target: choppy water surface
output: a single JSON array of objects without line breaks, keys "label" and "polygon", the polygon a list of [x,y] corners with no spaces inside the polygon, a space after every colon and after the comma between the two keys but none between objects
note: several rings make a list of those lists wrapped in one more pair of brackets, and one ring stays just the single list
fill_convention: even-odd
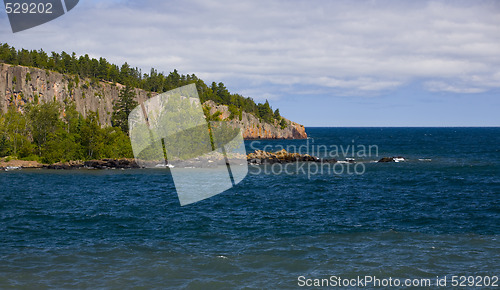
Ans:
[{"label": "choppy water surface", "polygon": [[[250,168],[251,173],[236,187],[212,198],[180,208],[171,177],[166,170],[83,170],[67,171],[27,170],[0,172],[0,287],[59,288],[180,287],[205,289],[234,288],[292,288],[298,286],[298,275],[309,278],[348,277],[374,275],[378,277],[421,278],[450,277],[454,275],[500,275],[500,128],[308,128],[309,140],[247,141],[247,149],[290,147],[328,145],[378,145],[378,156],[357,157],[365,166],[364,174],[311,174],[306,171],[270,173],[263,166]],[[408,162],[382,164],[369,162],[385,156],[407,156]]]}]

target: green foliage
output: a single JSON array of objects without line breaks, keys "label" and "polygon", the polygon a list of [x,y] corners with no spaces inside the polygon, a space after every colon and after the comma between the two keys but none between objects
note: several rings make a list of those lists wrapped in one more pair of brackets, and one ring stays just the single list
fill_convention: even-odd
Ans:
[{"label": "green foliage", "polygon": [[29,134],[30,136],[31,127],[29,123],[25,117],[13,107],[9,107],[9,108],[5,116],[1,117],[3,120],[3,124],[1,129],[0,127],[0,131],[6,140],[4,144],[9,147],[3,149],[5,155],[11,155],[23,157],[27,156],[31,154],[33,150],[33,146],[28,138]]},{"label": "green foliage", "polygon": [[253,114],[260,119],[273,124],[274,120],[280,120],[273,115],[272,109],[269,115],[270,106],[267,101],[263,104],[256,104],[252,98],[246,98],[238,94],[231,94],[222,82],[213,82],[210,87],[202,80],[193,74],[182,75],[176,70],[167,74],[152,68],[149,74],[143,73],[140,69],[131,67],[127,62],[120,66],[110,63],[104,58],[94,59],[87,55],[76,57],[75,53],[69,54],[64,51],[60,53],[53,52],[49,55],[42,50],[17,50],[7,44],[0,44],[0,61],[10,64],[41,68],[46,70],[48,76],[49,70],[67,74],[75,75],[74,82],[78,88],[80,78],[88,78],[91,82],[86,81],[82,86],[85,90],[91,86],[97,89],[100,85],[99,80],[127,85],[132,88],[139,88],[147,91],[160,93],[193,83],[196,84],[200,99],[202,103],[209,100],[225,105],[232,105],[242,111]]},{"label": "green foliage", "polygon": [[281,121],[281,116],[279,112],[279,109],[276,109],[274,112],[274,120],[275,118],[278,122]]},{"label": "green foliage", "polygon": [[81,155],[86,157],[89,159],[98,159],[104,157],[104,144],[106,136],[102,133],[101,128],[98,122],[98,115],[94,112],[90,112],[87,117],[80,125],[78,132],[78,139],[77,139],[80,144]]},{"label": "green foliage", "polygon": [[133,153],[132,148],[129,137],[119,128],[111,127],[107,127],[101,130],[101,134],[105,137],[104,142],[101,153],[103,157],[112,158],[133,157]]},{"label": "green foliage", "polygon": [[48,140],[53,138],[58,128],[62,126],[62,122],[59,118],[60,106],[57,102],[53,102],[49,103],[44,103],[40,105],[29,104],[26,108],[26,116],[28,120],[29,124],[31,124],[32,130],[31,134],[33,141],[37,148],[37,153],[40,157],[42,154],[42,147],[44,147]]},{"label": "green foliage", "polygon": [[281,129],[285,129],[288,125],[286,121],[284,120],[286,119],[281,119],[280,126]]},{"label": "green foliage", "polygon": [[101,158],[114,158],[133,157],[130,141],[127,135],[119,128],[112,127],[102,128],[99,123],[97,113],[90,112],[86,118],[76,111],[75,103],[68,103],[64,108],[56,102],[37,104],[30,104],[26,106],[26,113],[22,114],[14,107],[10,107],[5,114],[0,113],[0,157],[11,155],[16,158],[27,160],[37,160],[47,163],[53,163],[61,161],[94,159]]},{"label": "green foliage", "polygon": [[213,121],[220,121],[222,117],[221,118],[222,112],[218,111],[217,111],[211,116],[210,120]]},{"label": "green foliage", "polygon": [[41,152],[40,156],[43,163],[53,163],[61,161],[71,160],[78,156],[78,145],[75,141],[75,135],[70,134],[63,129],[62,127],[58,127],[55,131],[48,134],[49,138],[41,148]]},{"label": "green foliage", "polygon": [[9,155],[10,149],[10,145],[6,135],[0,133],[0,156],[5,156]]},{"label": "green foliage", "polygon": [[239,111],[237,107],[232,104],[231,103],[228,107],[230,114],[229,119],[232,120],[237,116],[239,115]]},{"label": "green foliage", "polygon": [[222,113],[223,112],[217,111],[213,114],[210,114],[210,108],[207,106],[203,106],[204,116],[205,114],[206,119],[208,122],[213,121],[221,121],[221,117]]},{"label": "green foliage", "polygon": [[271,123],[273,123],[274,115],[272,110],[270,106],[268,101],[266,100],[267,101],[263,104],[259,104],[258,107],[258,117],[259,117],[266,122]]},{"label": "green foliage", "polygon": [[135,93],[133,89],[129,86],[125,86],[120,92],[119,97],[117,101],[114,105],[114,111],[112,117],[112,122],[113,126],[121,128],[123,132],[125,132],[128,134],[129,129],[128,120],[129,115],[132,111],[138,104],[135,100]]},{"label": "green foliage", "polygon": [[73,89],[75,86],[73,82],[74,81],[69,81],[68,84],[68,92],[71,94],[73,90]]},{"label": "green foliage", "polygon": [[0,112],[0,156],[5,156],[9,155],[10,151],[10,141],[7,137],[6,132],[6,126],[5,121],[6,121],[4,117],[1,113],[1,110]]}]

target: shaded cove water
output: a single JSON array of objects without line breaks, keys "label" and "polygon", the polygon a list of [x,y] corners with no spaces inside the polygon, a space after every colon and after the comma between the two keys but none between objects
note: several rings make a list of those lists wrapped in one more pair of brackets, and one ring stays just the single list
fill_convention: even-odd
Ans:
[{"label": "shaded cove water", "polygon": [[[0,288],[121,288],[125,287],[213,289],[230,288],[286,289],[300,287],[299,275],[307,279],[352,278],[359,276],[400,279],[427,279],[446,278],[449,287],[453,275],[500,276],[500,128],[307,128],[308,140],[262,140],[246,141],[248,152],[258,148],[277,149],[291,145],[325,146],[378,145],[377,156],[353,156],[359,161],[365,161],[363,174],[309,173],[307,166],[305,171],[266,171],[269,165],[251,166],[249,175],[237,186],[212,198],[184,207],[179,205],[172,179],[167,170],[78,170],[70,171],[24,170],[0,172]],[[384,156],[405,156],[409,161],[397,163],[370,163]],[[337,156],[338,161],[351,156]]]}]

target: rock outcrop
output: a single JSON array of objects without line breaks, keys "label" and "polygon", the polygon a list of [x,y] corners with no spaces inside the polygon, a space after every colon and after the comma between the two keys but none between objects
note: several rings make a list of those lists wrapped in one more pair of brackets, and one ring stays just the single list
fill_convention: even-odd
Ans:
[{"label": "rock outcrop", "polygon": [[247,159],[249,164],[268,164],[279,163],[304,162],[311,162],[334,163],[338,162],[334,159],[322,159],[306,154],[292,153],[288,152],[284,149],[276,152],[268,152],[261,150],[257,150],[254,152],[247,155]]},{"label": "rock outcrop", "polygon": [[1,158],[0,161],[0,170],[9,170],[25,168],[42,168],[45,166],[44,165],[36,161],[13,160],[8,160],[5,158]]},{"label": "rock outcrop", "polygon": [[403,162],[407,160],[403,157],[399,156],[397,157],[385,157],[381,158],[378,162],[380,163],[397,162]]},{"label": "rock outcrop", "polygon": [[[113,103],[118,97],[123,85],[104,82],[92,83],[87,79],[79,79],[78,77],[41,69],[21,66],[14,66],[0,63],[0,108],[4,113],[10,104],[16,105],[22,112],[23,106],[27,103],[34,102],[38,103],[42,102],[57,101],[63,103],[71,101],[75,103],[77,111],[86,117],[88,112],[92,111],[98,113],[100,123],[104,125],[110,125],[113,108]],[[136,96],[138,101],[144,101],[152,94],[139,89],[135,89]]]},{"label": "rock outcrop", "polygon": [[229,122],[234,126],[238,126],[243,129],[243,137],[246,139],[306,139],[307,137],[304,126],[284,118],[286,124],[286,128],[281,128],[279,123],[276,119],[273,124],[264,122],[260,122],[258,118],[252,114],[244,112],[242,112],[241,121],[238,115],[234,119],[229,120],[231,114],[228,107],[224,105],[219,105],[212,101],[208,101],[203,104],[210,108],[210,114],[214,115],[217,111],[221,113],[220,118]]},{"label": "rock outcrop", "polygon": [[[102,125],[110,125],[113,108],[113,103],[117,100],[123,85],[116,83],[101,81],[93,83],[88,79],[81,79],[74,75],[62,74],[52,71],[29,67],[11,65],[0,63],[0,110],[5,112],[10,104],[17,106],[22,111],[25,104],[32,102],[41,103],[55,100],[62,103],[74,102],[77,109],[85,118],[89,112],[98,112],[99,120]],[[238,117],[230,121],[235,125],[243,126],[243,135],[245,139],[272,138],[279,138],[290,139],[307,138],[304,126],[285,119],[286,127],[282,129],[278,123],[272,124],[261,122],[254,115],[243,112],[241,122]],[[217,105],[213,102],[209,101],[203,104],[209,106],[212,113],[220,110],[222,119],[227,119],[230,115],[228,107],[223,105]],[[142,102],[157,94],[139,89],[135,89],[137,101]]]},{"label": "rock outcrop", "polygon": [[134,159],[124,158],[122,159],[102,159],[98,160],[78,161],[62,162],[44,166],[44,168],[51,169],[78,169],[82,168],[89,169],[126,169],[139,168],[139,167]]}]

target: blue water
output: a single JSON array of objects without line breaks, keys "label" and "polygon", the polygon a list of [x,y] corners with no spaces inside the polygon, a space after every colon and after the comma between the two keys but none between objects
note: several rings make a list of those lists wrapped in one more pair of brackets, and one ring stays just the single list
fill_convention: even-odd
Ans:
[{"label": "blue water", "polygon": [[[333,275],[347,278],[369,275],[385,278],[432,278],[456,275],[500,276],[500,128],[307,128],[309,140],[284,140],[246,141],[248,151],[259,148],[275,149],[312,148],[320,146],[377,145],[378,154],[367,156],[336,155],[338,161],[351,156],[365,165],[363,174],[310,173],[311,167],[301,171],[273,172],[270,165],[251,166],[249,175],[237,186],[219,195],[181,208],[171,178],[166,170],[77,170],[71,171],[25,170],[0,172],[0,288],[121,288],[125,287],[213,289],[230,288],[285,289],[298,287],[298,277],[327,278]],[[392,163],[372,163],[380,157],[405,156],[408,162]],[[324,157],[333,152],[319,152]]]}]

